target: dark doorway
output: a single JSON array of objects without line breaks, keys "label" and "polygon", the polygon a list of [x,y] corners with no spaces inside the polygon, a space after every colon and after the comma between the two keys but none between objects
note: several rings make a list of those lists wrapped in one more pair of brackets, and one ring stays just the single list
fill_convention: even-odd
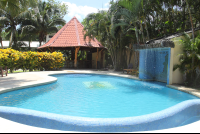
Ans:
[{"label": "dark doorway", "polygon": [[92,61],[92,53],[88,53],[87,56],[87,60]]}]

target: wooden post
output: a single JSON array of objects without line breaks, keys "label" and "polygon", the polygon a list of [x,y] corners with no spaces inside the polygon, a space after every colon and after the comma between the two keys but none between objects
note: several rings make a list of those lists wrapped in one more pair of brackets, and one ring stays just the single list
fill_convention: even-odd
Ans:
[{"label": "wooden post", "polygon": [[48,47],[48,48],[52,54],[52,50]]},{"label": "wooden post", "polygon": [[[86,50],[86,60],[88,60],[87,57],[88,54]],[[199,30],[199,32],[200,32],[200,31]]]},{"label": "wooden post", "polygon": [[96,59],[96,70],[97,68],[97,64],[99,52],[99,48],[97,48],[97,52]]},{"label": "wooden post", "polygon": [[77,54],[80,48],[81,47],[77,47],[76,49],[75,47],[75,56],[74,63],[74,67],[77,68]]},{"label": "wooden post", "polygon": [[101,63],[102,67],[104,67],[103,64],[104,52],[102,48],[101,53]]}]

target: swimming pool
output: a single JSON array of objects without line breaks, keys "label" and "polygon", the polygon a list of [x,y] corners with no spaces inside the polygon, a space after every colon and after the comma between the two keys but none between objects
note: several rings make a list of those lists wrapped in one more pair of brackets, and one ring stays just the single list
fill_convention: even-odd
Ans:
[{"label": "swimming pool", "polygon": [[[189,94],[168,88],[163,83],[155,82],[143,82],[125,78],[105,75],[83,74],[70,74],[66,75],[53,75],[59,79],[56,83],[5,93],[0,95],[1,103],[1,116],[12,120],[30,125],[41,127],[65,130],[99,132],[121,132],[140,131],[161,129],[179,126],[186,120],[198,114],[199,99],[196,97]],[[41,124],[37,122],[39,120],[46,123]],[[26,120],[18,120],[23,118],[26,117]],[[183,114],[187,116],[179,118]],[[58,124],[53,127],[52,124]],[[190,115],[185,114],[190,112]],[[64,87],[60,86],[64,84]],[[62,102],[58,102],[59,99]]]}]

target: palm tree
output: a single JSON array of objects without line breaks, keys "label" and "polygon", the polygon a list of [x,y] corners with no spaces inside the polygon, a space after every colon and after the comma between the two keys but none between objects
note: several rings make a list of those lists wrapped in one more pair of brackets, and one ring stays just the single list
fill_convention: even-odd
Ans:
[{"label": "palm tree", "polygon": [[[115,14],[114,13],[113,20],[114,20],[113,23],[118,23],[118,25],[123,25],[127,27],[128,29],[125,31],[133,30],[135,31],[136,39],[137,39],[137,43],[139,46],[139,40],[138,31],[139,33],[138,27],[138,23],[137,25],[138,21],[140,23],[138,15],[138,9],[137,4],[138,6],[139,1],[132,1],[134,2],[127,0],[119,0],[117,4],[119,4],[117,5],[122,7],[118,9]],[[122,15],[122,20],[117,19],[120,18],[121,18]],[[114,21],[118,21],[117,20],[121,22],[114,22]],[[144,35],[143,32],[142,34]]]},{"label": "palm tree", "polygon": [[66,24],[65,20],[61,19],[52,20],[52,18],[50,18],[54,15],[55,11],[54,8],[51,7],[50,3],[46,3],[46,2],[39,1],[37,7],[32,10],[32,15],[30,20],[27,20],[23,21],[22,28],[22,33],[26,33],[26,34],[30,32],[33,34],[38,36],[39,37],[40,47],[41,45],[42,40],[43,41],[47,34],[54,33],[58,31],[58,28],[55,26],[62,25],[62,26]]},{"label": "palm tree", "polygon": [[[150,39],[149,35],[148,28],[146,20],[147,12],[149,11],[148,7],[150,6],[151,1],[149,0],[145,1],[141,0],[120,0],[116,3],[122,8],[118,8],[116,12],[113,17],[114,17],[113,22],[114,23],[115,23],[118,25],[123,25],[128,28],[127,31],[132,30],[136,31],[135,32],[136,37],[137,41],[137,44],[139,44],[139,37],[138,32],[142,34],[142,39],[145,45],[146,41],[146,39],[148,40]],[[145,38],[144,32],[146,32],[147,36],[147,38]],[[145,30],[147,31],[144,31],[143,25],[145,26]],[[138,30],[138,26],[139,24],[139,28]],[[121,15],[121,19],[120,17]],[[114,22],[115,21],[117,22]]]},{"label": "palm tree", "polygon": [[[184,37],[180,40],[182,45],[183,45],[183,52],[184,53],[180,54],[180,60],[179,58],[180,64],[175,65],[173,70],[180,69],[180,70],[184,75],[185,73],[187,78],[188,84],[193,84],[195,77],[195,70],[199,68],[200,64],[200,35],[198,36],[193,40],[188,34],[184,33],[183,36]],[[194,56],[194,65],[191,64],[191,60],[193,59]],[[193,75],[190,75],[191,74]]]},{"label": "palm tree", "polygon": [[[188,8],[190,19],[192,32],[192,37],[194,43],[195,41],[194,29],[193,22],[190,9],[189,7],[188,0],[185,0],[186,3]],[[192,56],[193,54],[192,59],[192,69],[194,69],[194,59],[195,61],[194,57],[195,59],[194,54],[196,52],[193,52]],[[193,46],[192,47],[194,50]],[[193,74],[192,75],[193,77]]]},{"label": "palm tree", "polygon": [[111,22],[111,16],[105,11],[99,11],[98,13],[94,13],[88,14],[84,20],[85,23],[84,28],[85,33],[84,38],[89,37],[89,39],[94,39],[94,37],[101,42],[101,44],[107,47],[109,52],[110,52],[114,68],[116,69],[116,60],[117,62],[116,54],[114,49],[116,48],[115,45],[115,43],[113,43],[113,37],[112,37],[110,32]]},{"label": "palm tree", "polygon": [[16,12],[21,12],[19,11],[23,8],[25,9],[35,6],[37,2],[37,0],[0,0],[0,7],[4,9],[7,8],[7,10],[9,10],[12,15],[16,14]]},{"label": "palm tree", "polygon": [[[26,26],[23,21],[22,24],[19,29],[18,32],[19,30],[20,35],[19,39],[21,43],[24,41],[28,41],[29,42],[28,45],[28,50],[32,50],[31,49],[30,43],[34,40],[37,40],[37,35],[31,32],[31,29],[28,30],[28,29],[25,28]],[[22,31],[22,29],[26,29],[27,30]]]},{"label": "palm tree", "polygon": [[5,0],[0,0],[0,14],[1,12],[0,23],[3,24],[6,28],[5,32],[9,32],[10,39],[9,46],[10,48],[12,45],[13,41],[15,37],[16,31],[16,26],[20,24],[22,20],[28,17],[29,17],[30,13],[28,10],[28,8],[33,1],[36,1],[34,0],[21,0],[17,1]]},{"label": "palm tree", "polygon": [[0,9],[0,11],[3,15],[5,17],[0,17],[0,23],[5,25],[6,26],[7,26],[5,31],[8,32],[9,32],[10,39],[9,46],[10,47],[11,47],[16,33],[16,26],[20,24],[22,19],[23,19],[29,16],[29,12],[27,11],[22,11],[18,14],[15,14],[15,16],[12,16],[7,9],[3,10],[4,9]]},{"label": "palm tree", "polygon": [[127,56],[125,56],[126,54],[126,50],[125,45],[130,44],[130,37],[123,34],[123,29],[116,25],[114,26],[116,30],[112,31],[113,24],[111,23],[113,11],[114,12],[116,11],[115,7],[116,5],[117,4],[113,3],[110,8],[108,12],[104,11],[100,11],[97,13],[92,13],[87,16],[84,21],[84,29],[86,33],[85,34],[85,39],[87,35],[88,36],[92,39],[95,37],[101,42],[101,44],[107,47],[111,57],[113,64],[115,70],[121,70],[122,68],[121,64],[122,65],[126,65],[126,61]]}]

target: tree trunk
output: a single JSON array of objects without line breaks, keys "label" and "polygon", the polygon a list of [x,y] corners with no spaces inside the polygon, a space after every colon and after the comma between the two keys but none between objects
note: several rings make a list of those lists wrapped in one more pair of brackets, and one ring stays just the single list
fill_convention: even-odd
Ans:
[{"label": "tree trunk", "polygon": [[129,65],[132,57],[132,53],[134,53],[134,49],[133,51],[131,47],[131,50],[128,51],[130,51],[129,56],[129,63],[128,61]]},{"label": "tree trunk", "polygon": [[[189,11],[190,21],[191,22],[191,28],[192,28],[192,39],[193,39],[193,43],[195,42],[194,27],[193,27],[193,21],[192,21],[191,11],[190,11],[189,4],[188,4],[188,1],[186,0],[186,3],[188,8],[188,11]],[[192,45],[192,74],[191,74],[191,77],[193,78],[193,70],[194,70],[194,59],[195,57],[194,57],[194,50],[193,50],[194,49]],[[192,44],[193,45],[193,44]]]},{"label": "tree trunk", "polygon": [[135,22],[135,31],[137,42],[138,47],[139,45],[139,40],[138,33],[137,24]]},{"label": "tree trunk", "polygon": [[149,41],[150,40],[149,36],[148,27],[147,29],[146,19],[144,19],[145,28],[147,33],[147,40]]},{"label": "tree trunk", "polygon": [[141,20],[140,23],[139,21],[140,25],[142,36],[144,44],[146,43],[146,41],[144,35],[143,28]]},{"label": "tree trunk", "polygon": [[29,43],[29,50],[31,50],[30,44],[30,40]]},{"label": "tree trunk", "polygon": [[[145,16],[146,16],[144,12],[144,9],[143,9],[142,10],[143,14],[144,18],[143,16],[144,20],[143,18],[145,26],[145,27],[147,34],[147,40],[149,41],[150,40],[149,35],[149,34],[146,22]],[[142,5],[143,3],[143,1],[144,0],[142,0]],[[142,8],[143,8],[143,4],[142,6]],[[148,2],[149,4],[149,1]],[[147,3],[147,5],[148,5],[148,4]]]},{"label": "tree trunk", "polygon": [[3,49],[3,45],[2,38],[1,36],[0,39],[2,49]]},{"label": "tree trunk", "polygon": [[165,17],[166,15],[164,10],[163,18],[164,16],[163,20],[164,18],[164,27],[163,25],[164,32],[165,37],[166,35],[166,27],[165,23],[166,19]]},{"label": "tree trunk", "polygon": [[14,29],[12,29],[10,38],[9,47],[10,49],[12,46],[12,45],[14,37],[14,31],[15,33]]},{"label": "tree trunk", "polygon": [[156,28],[155,24],[156,25],[155,17],[153,16],[152,15],[153,21],[152,20],[153,24],[153,31],[152,31],[154,35],[153,37],[157,37],[157,34],[155,28]]},{"label": "tree trunk", "polygon": [[184,32],[185,30],[185,7],[184,5],[183,12],[183,19],[182,22],[183,20],[182,28]]},{"label": "tree trunk", "polygon": [[[114,47],[114,46],[110,46],[109,45],[108,50],[110,53],[113,64],[113,68],[115,65],[115,56],[113,51]],[[108,42],[110,45],[112,45],[111,41],[109,39]]]},{"label": "tree trunk", "polygon": [[39,46],[41,46],[41,41],[39,41]]},{"label": "tree trunk", "polygon": [[40,47],[44,38],[43,33],[40,33],[39,38],[39,45]]},{"label": "tree trunk", "polygon": [[172,14],[171,13],[172,9],[170,8],[168,8],[169,20],[169,32],[170,34],[174,32],[172,32],[172,26],[173,28],[172,23]]}]

